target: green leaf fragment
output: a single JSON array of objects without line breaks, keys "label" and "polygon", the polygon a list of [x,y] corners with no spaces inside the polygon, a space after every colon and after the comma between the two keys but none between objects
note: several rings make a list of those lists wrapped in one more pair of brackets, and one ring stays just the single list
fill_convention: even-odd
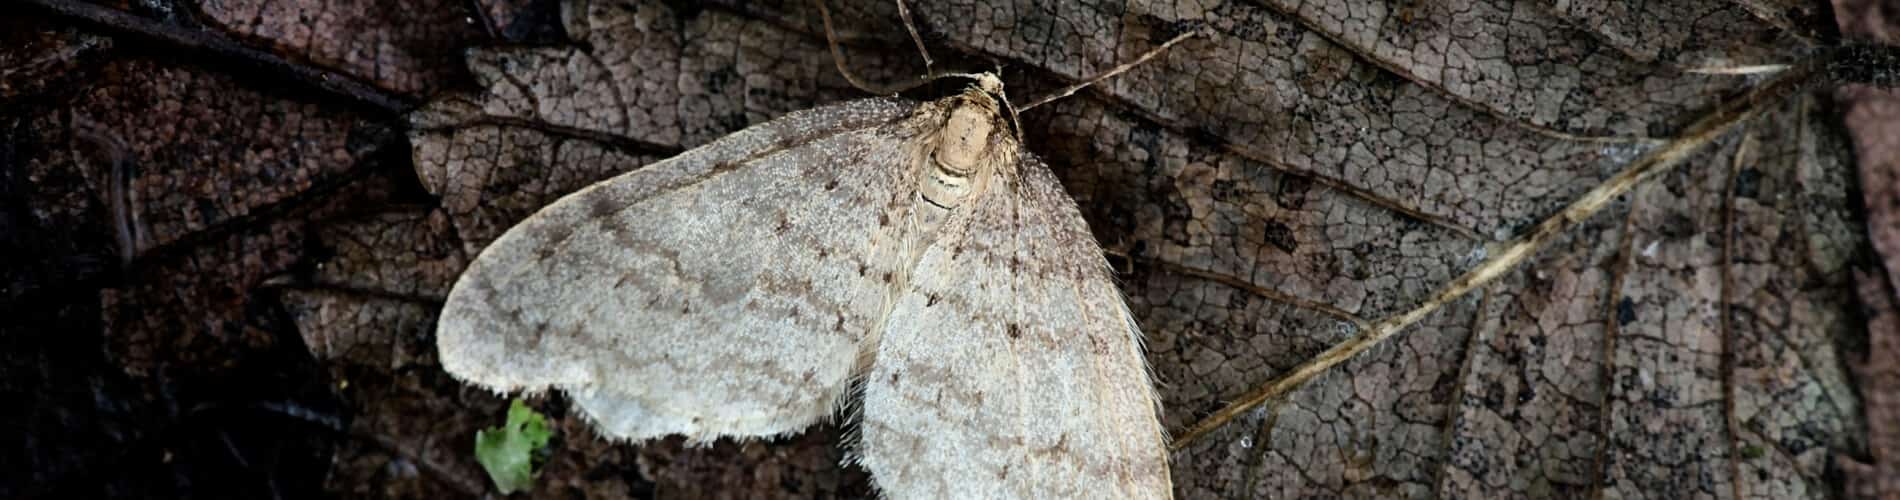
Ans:
[{"label": "green leaf fragment", "polygon": [[506,494],[528,490],[538,472],[535,466],[536,455],[543,454],[552,434],[544,416],[526,406],[522,400],[516,398],[511,405],[504,425],[477,431],[475,453],[477,459],[502,493]]}]

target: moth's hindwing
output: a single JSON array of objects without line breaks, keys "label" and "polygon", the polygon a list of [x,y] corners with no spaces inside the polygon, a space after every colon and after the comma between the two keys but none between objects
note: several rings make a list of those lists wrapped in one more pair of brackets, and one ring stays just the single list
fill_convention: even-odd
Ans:
[{"label": "moth's hindwing", "polygon": [[896,305],[864,387],[861,458],[881,489],[897,498],[1169,498],[1172,492],[1163,433],[1135,324],[1076,205],[1041,161],[1026,153],[1000,173],[986,192],[948,220],[934,245],[925,252]]}]

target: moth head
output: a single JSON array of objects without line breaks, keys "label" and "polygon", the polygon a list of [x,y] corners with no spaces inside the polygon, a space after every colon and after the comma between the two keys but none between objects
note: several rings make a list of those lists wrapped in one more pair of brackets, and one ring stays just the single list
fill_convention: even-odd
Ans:
[{"label": "moth head", "polygon": [[993,156],[992,147],[996,113],[981,106],[968,104],[952,107],[941,132],[935,158],[940,168],[954,174],[966,176],[976,173]]},{"label": "moth head", "polygon": [[925,198],[943,207],[953,208],[985,189],[990,177],[1002,170],[1003,166],[1013,164],[1016,144],[1002,113],[1001,82],[992,75],[985,74],[977,77],[977,84],[961,94],[939,101],[943,124],[933,139],[928,157],[929,171],[922,187]]}]

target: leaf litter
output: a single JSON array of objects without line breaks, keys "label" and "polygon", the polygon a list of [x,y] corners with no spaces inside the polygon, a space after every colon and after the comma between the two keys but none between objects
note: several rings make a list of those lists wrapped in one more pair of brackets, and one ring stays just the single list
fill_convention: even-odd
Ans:
[{"label": "leaf litter", "polygon": [[[1243,4],[1212,13],[1132,6],[1097,9],[979,9],[963,2],[912,6],[925,41],[960,56],[1005,63],[1012,89],[1056,88],[1156,44],[1182,22],[1218,24],[1213,41],[1186,44],[1130,77],[1024,117],[1038,153],[1051,159],[1110,253],[1125,256],[1123,281],[1149,340],[1173,428],[1178,430],[1353,333],[1337,317],[1292,304],[1325,304],[1355,317],[1378,319],[1402,311],[1469,267],[1468,255],[1535,224],[1624,165],[1600,152],[1669,139],[1703,110],[1754,83],[1734,78],[1647,76],[1643,66],[1605,63],[1604,74],[1554,76],[1563,88],[1601,87],[1548,112],[1516,97],[1540,89],[1483,66],[1470,82],[1403,75],[1440,75],[1402,55],[1456,53],[1462,46],[1422,42],[1403,47],[1326,25],[1324,19],[1392,19],[1425,34],[1469,25],[1457,9],[1412,11],[1390,4],[1382,18]],[[1825,107],[1802,93],[1782,109],[1747,123],[1757,151],[1733,160],[1743,141],[1730,134],[1530,258],[1536,262],[1424,319],[1424,324],[1294,391],[1255,421],[1224,427],[1176,456],[1177,486],[1183,496],[1322,493],[1337,495],[1593,491],[1772,492],[1793,496],[1823,492],[1829,453],[1857,454],[1856,405],[1829,347],[1852,336],[1842,293],[1857,248],[1839,143],[1820,126],[1769,128],[1826,119]],[[615,70],[618,58],[551,48],[497,50],[497,63],[606,72],[576,81],[627,104],[621,118],[585,119],[552,101],[477,115],[482,121],[424,132],[479,138],[494,158],[512,158],[473,185],[430,184],[442,198],[481,200],[488,191],[557,194],[586,182],[783,112],[857,95],[829,71],[814,15],[791,3],[723,6],[680,14],[644,8],[642,55],[663,65],[657,72]],[[865,2],[846,6],[852,64],[885,82],[920,73],[906,34],[889,31],[894,5]],[[1503,58],[1527,68],[1590,67],[1595,33],[1537,19],[1550,14],[1529,3],[1510,13],[1551,34]],[[450,231],[507,224],[527,212],[470,201],[448,214]],[[1803,12],[1771,2],[1748,2],[1749,14],[1785,30]],[[765,464],[810,463],[791,455],[829,453],[821,446],[746,455]],[[483,86],[527,85],[499,95],[533,96],[534,79],[502,76]],[[612,50],[606,30],[570,30],[596,51]],[[727,452],[659,448],[641,461]],[[1655,429],[1683,423],[1688,440],[1658,441]],[[1687,457],[1701,459],[1683,470],[1646,467]],[[1655,85],[1654,102],[1623,101]],[[1211,450],[1241,441],[1255,444],[1232,454]],[[1720,237],[1725,225],[1748,231],[1732,239]],[[464,243],[476,249],[485,241],[477,230]],[[596,162],[610,150],[629,159]],[[522,175],[558,165],[553,176]],[[1523,432],[1541,427],[1558,441]]]}]

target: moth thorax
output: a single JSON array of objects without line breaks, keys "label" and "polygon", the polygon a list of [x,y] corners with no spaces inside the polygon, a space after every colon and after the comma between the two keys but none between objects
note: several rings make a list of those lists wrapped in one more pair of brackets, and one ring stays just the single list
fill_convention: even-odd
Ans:
[{"label": "moth thorax", "polygon": [[994,111],[974,104],[964,104],[953,109],[940,135],[922,190],[923,196],[931,202],[946,208],[954,208],[983,188],[981,181],[995,157],[988,151],[991,145],[990,137],[994,127],[993,117]]}]

